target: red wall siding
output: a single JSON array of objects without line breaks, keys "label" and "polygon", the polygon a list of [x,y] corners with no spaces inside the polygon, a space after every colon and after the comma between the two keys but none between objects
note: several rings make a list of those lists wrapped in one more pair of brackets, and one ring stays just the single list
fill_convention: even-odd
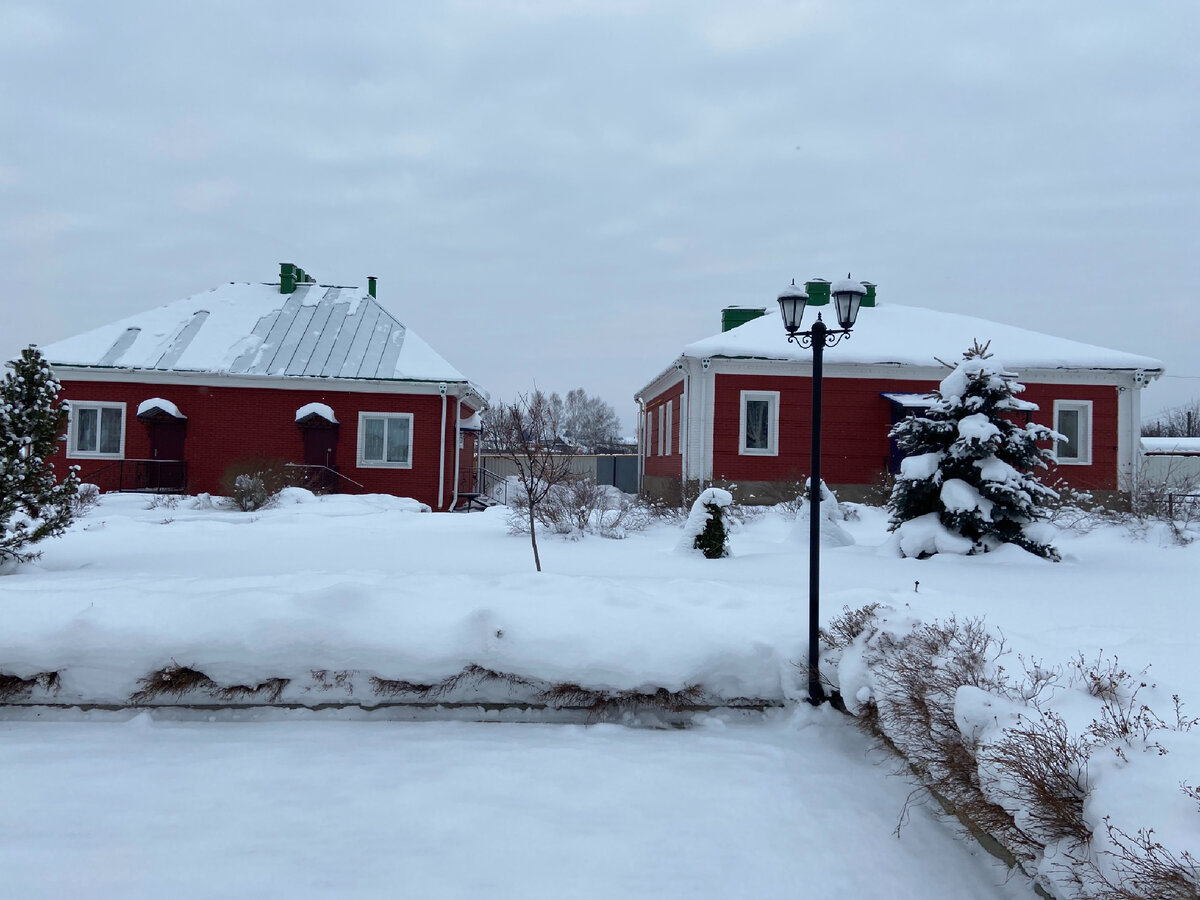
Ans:
[{"label": "red wall siding", "polygon": [[[680,476],[682,463],[679,438],[680,434],[681,406],[684,382],[680,381],[648,401],[646,408],[648,420],[647,437],[647,452],[644,471],[646,475],[674,477]],[[668,401],[672,401],[672,419],[670,433],[671,451],[670,455],[659,456],[658,451],[659,444],[658,425],[659,411]]]},{"label": "red wall siding", "polygon": [[[70,381],[62,381],[61,399],[125,402],[125,459],[145,459],[149,456],[148,430],[136,417],[138,403],[155,396],[174,402],[188,419],[185,455],[188,466],[188,492],[222,493],[221,476],[230,464],[245,458],[276,458],[291,462],[304,462],[301,433],[294,420],[297,408],[316,401],[330,406],[339,422],[335,462],[343,475],[363,485],[366,492],[412,497],[437,509],[441,410],[441,396],[306,390]],[[413,414],[413,465],[411,469],[361,468],[356,466],[359,412],[404,412]],[[445,475],[444,506],[452,501],[454,480],[455,424],[459,413],[456,399],[448,396],[446,406]],[[112,461],[68,458],[65,462],[80,466],[83,481]],[[342,481],[343,490],[356,493],[359,489]]]},{"label": "red wall siding", "polygon": [[[715,381],[713,451],[713,477],[725,481],[795,481],[807,474],[810,463],[811,429],[811,378],[795,376],[717,375]],[[891,405],[881,392],[919,393],[935,388],[938,382],[835,378],[826,377],[823,382],[822,477],[829,484],[871,484],[889,467],[890,454]],[[1077,488],[1117,490],[1117,392],[1113,386],[1029,384],[1022,397],[1040,405],[1032,421],[1052,426],[1054,399],[1093,400],[1093,463],[1088,466],[1066,466],[1052,470],[1046,477],[1051,482],[1061,477]],[[742,390],[780,391],[778,456],[744,456],[739,454],[740,394]]]}]

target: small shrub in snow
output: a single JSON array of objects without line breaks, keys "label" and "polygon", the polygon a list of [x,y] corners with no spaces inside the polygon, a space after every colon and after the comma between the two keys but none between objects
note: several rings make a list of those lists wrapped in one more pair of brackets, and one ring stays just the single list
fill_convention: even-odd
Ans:
[{"label": "small shrub in snow", "polygon": [[89,483],[81,483],[72,502],[72,514],[74,518],[82,517],[99,503],[100,492],[97,485]]},{"label": "small shrub in snow", "polygon": [[922,558],[941,552],[975,554],[1009,542],[1050,560],[1059,560],[1057,550],[1031,532],[1030,525],[1047,516],[1046,506],[1056,493],[1037,479],[1033,470],[1046,467],[1052,451],[1038,446],[1057,437],[1051,429],[1031,423],[1019,426],[1008,417],[1038,409],[1036,405],[1015,397],[1024,389],[1013,374],[991,360],[986,346],[976,343],[934,393],[936,399],[925,416],[913,416],[897,424],[890,433],[905,454],[889,503],[892,530],[897,532],[901,554]]},{"label": "small shrub in snow", "polygon": [[248,512],[256,511],[271,505],[283,489],[289,485],[290,471],[283,460],[250,458],[236,461],[226,469],[221,478],[221,483],[235,508]]},{"label": "small shrub in snow", "polygon": [[201,493],[196,496],[191,503],[191,508],[199,510],[209,510],[214,508],[213,497],[208,493]]},{"label": "small shrub in snow", "polygon": [[[818,505],[820,518],[819,527],[820,542],[823,546],[834,547],[854,545],[855,539],[840,524],[846,517],[839,504],[836,497],[823,480],[820,485],[821,491],[821,500]],[[806,482],[790,537],[792,541],[807,545],[810,540],[811,518],[810,482]]]},{"label": "small shrub in snow", "polygon": [[174,510],[178,509],[182,497],[177,494],[155,494],[145,508],[149,509],[161,509]]},{"label": "small shrub in snow", "polygon": [[731,492],[718,488],[708,488],[703,491],[693,504],[678,547],[687,551],[700,550],[707,559],[723,558],[730,555],[728,532],[725,522],[725,510],[733,504]]},{"label": "small shrub in snow", "polygon": [[232,499],[237,508],[247,512],[259,510],[266,506],[270,499],[264,480],[260,475],[240,474],[235,479],[232,494]]}]

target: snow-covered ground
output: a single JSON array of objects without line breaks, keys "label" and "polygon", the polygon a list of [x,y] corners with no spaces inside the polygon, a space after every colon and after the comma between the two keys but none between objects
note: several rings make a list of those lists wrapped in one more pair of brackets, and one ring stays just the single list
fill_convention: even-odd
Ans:
[{"label": "snow-covered ground", "polygon": [[796,898],[1034,900],[1027,887],[921,807],[913,810],[899,838],[893,833],[908,787],[902,779],[885,777],[890,763],[836,713],[805,708],[765,724],[725,726],[716,718],[687,731],[636,730],[612,725],[577,726],[335,721],[304,716],[251,724],[161,722],[143,713],[125,722],[0,722],[0,779],[8,828],[0,849],[0,898],[48,898],[289,898],[477,898],[489,900],[552,898],[689,898],[787,900]]},{"label": "snow-covered ground", "polygon": [[[820,896],[1021,896],[1022,886],[989,887],[999,876],[922,813],[899,840],[890,835],[909,785],[888,773],[844,718],[803,708],[757,726],[740,719],[678,733],[597,727],[353,721],[281,711],[256,724],[90,714],[95,721],[32,721],[33,711],[0,706],[0,788],[12,824],[0,853],[0,896],[487,896],[795,896],[817,883]],[[387,497],[315,497],[293,490],[278,507],[251,514],[182,503],[149,507],[146,496],[107,496],[62,539],[45,543],[43,559],[0,578],[0,674],[25,678],[52,670],[61,674],[55,702],[124,702],[149,672],[174,663],[195,668],[222,687],[290,677],[282,699],[301,704],[335,699],[377,703],[370,678],[438,682],[472,664],[546,683],[570,681],[594,690],[679,689],[699,682],[716,698],[783,700],[801,693],[807,609],[807,539],[776,510],[752,519],[732,536],[733,557],[716,561],[676,550],[680,524],[662,523],[622,540],[541,538],[543,573],[535,573],[527,537],[508,534],[503,512],[434,516]],[[1200,712],[1200,611],[1194,601],[1200,543],[1180,548],[1154,528],[1137,540],[1116,527],[1056,538],[1064,561],[1049,563],[1011,547],[979,557],[900,558],[890,551],[882,512],[858,507],[859,517],[839,523],[856,542],[823,551],[823,615],[879,601],[923,618],[982,615],[1004,632],[1013,651],[1050,665],[1115,653],[1131,672],[1150,664],[1156,702],[1174,691]],[[1105,776],[1105,802],[1133,827],[1156,827],[1153,804],[1138,799],[1164,780],[1141,778],[1125,789]],[[1171,822],[1185,849],[1200,843],[1200,826]],[[1178,740],[1171,744],[1171,773],[1196,748]]]}]

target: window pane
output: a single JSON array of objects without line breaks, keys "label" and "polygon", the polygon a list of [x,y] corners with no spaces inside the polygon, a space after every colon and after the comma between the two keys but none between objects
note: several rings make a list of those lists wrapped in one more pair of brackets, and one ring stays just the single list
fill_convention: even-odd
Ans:
[{"label": "window pane", "polygon": [[99,449],[101,453],[119,453],[121,448],[122,410],[117,408],[105,407],[100,410]]},{"label": "window pane", "polygon": [[76,424],[77,428],[75,444],[75,450],[93,452],[97,449],[98,410],[94,408],[78,409],[76,416]]},{"label": "window pane", "polygon": [[404,418],[391,418],[387,420],[387,462],[408,463],[409,419]]},{"label": "window pane", "polygon": [[363,459],[371,461],[383,461],[385,419],[379,418],[369,418],[365,420],[364,437]]},{"label": "window pane", "polygon": [[759,449],[766,450],[770,449],[769,445],[768,420],[770,404],[768,400],[746,400],[746,426],[745,445],[747,449]]},{"label": "window pane", "polygon": [[1067,440],[1057,442],[1057,456],[1062,459],[1079,459],[1079,441],[1080,411],[1076,409],[1060,409],[1058,413],[1058,420],[1056,428]]}]

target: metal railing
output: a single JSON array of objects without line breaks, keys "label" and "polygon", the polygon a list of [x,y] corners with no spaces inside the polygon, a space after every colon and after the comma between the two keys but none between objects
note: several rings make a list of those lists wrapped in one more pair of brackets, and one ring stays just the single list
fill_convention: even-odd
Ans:
[{"label": "metal railing", "polygon": [[472,469],[476,493],[481,496],[489,497],[493,500],[508,506],[509,498],[509,483],[507,478],[481,466]]},{"label": "metal railing", "polygon": [[188,464],[181,460],[135,459],[116,460],[92,472],[87,479],[97,485],[101,491],[164,493],[186,493]]},{"label": "metal railing", "polygon": [[338,493],[341,486],[340,481],[344,481],[360,490],[365,490],[364,485],[349,478],[341,473],[337,467],[317,465],[288,463],[284,466],[293,472],[293,477],[289,479],[292,486],[301,487],[319,494],[324,493]]}]

